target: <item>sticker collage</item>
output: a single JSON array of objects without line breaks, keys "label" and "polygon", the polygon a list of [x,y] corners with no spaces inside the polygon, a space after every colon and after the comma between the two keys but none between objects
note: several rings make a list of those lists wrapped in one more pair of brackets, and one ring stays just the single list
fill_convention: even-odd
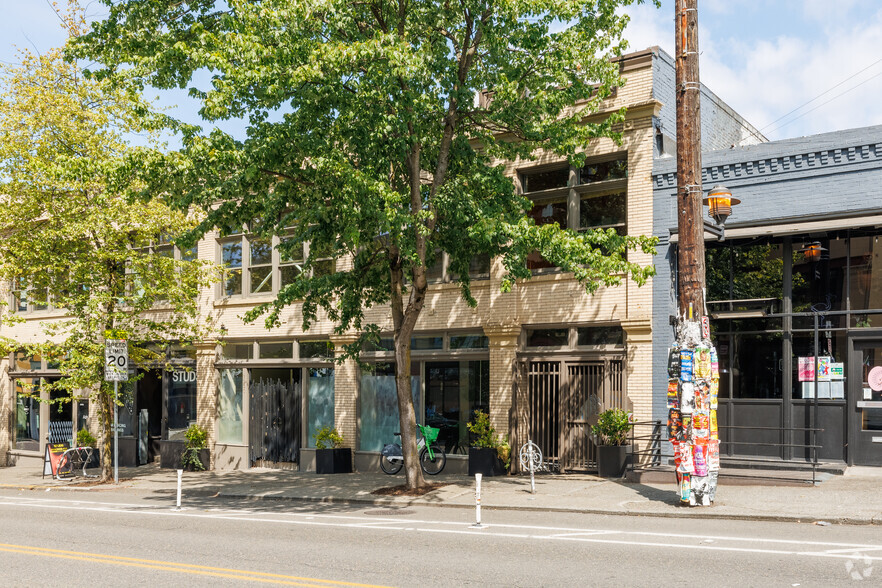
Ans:
[{"label": "sticker collage", "polygon": [[719,441],[717,418],[719,383],[719,365],[717,353],[710,341],[706,318],[702,317],[702,325],[690,321],[678,339],[682,342],[670,349],[668,368],[669,380],[667,394],[668,420],[668,437],[673,446],[680,502],[691,506],[710,505],[715,499],[720,462]]}]

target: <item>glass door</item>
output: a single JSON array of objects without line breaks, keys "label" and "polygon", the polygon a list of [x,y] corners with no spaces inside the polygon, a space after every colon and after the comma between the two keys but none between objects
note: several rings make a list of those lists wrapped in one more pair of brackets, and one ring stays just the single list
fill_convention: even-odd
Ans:
[{"label": "glass door", "polygon": [[882,340],[855,342],[853,359],[851,363],[850,394],[849,406],[850,412],[851,445],[853,449],[849,457],[849,463],[856,465],[882,465]]}]

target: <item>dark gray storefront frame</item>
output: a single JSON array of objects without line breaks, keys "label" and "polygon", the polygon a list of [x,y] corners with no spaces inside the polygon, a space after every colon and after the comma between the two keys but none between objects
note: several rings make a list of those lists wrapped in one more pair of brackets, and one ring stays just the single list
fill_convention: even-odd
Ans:
[{"label": "dark gray storefront frame", "polygon": [[[773,237],[790,242],[815,234],[861,227],[878,227],[882,222],[882,125],[704,153],[703,185],[725,184],[742,201],[727,225],[727,238]],[[672,158],[659,158],[653,161],[653,233],[659,240],[653,298],[653,417],[667,420],[665,355],[673,340],[672,318],[677,304],[674,299],[676,223],[676,164]],[[792,399],[792,370],[782,370],[782,399],[721,399],[719,419],[721,424],[734,422],[736,410],[740,422],[770,417],[770,412],[778,411],[779,439],[804,434],[789,429],[801,426],[811,428],[810,400]],[[846,400],[818,402],[817,426],[826,430],[819,437],[822,448],[821,459],[854,462],[853,448],[861,425],[855,407],[855,376],[847,373]],[[882,331],[848,326],[845,332],[845,360],[851,367],[855,342],[882,340]],[[781,315],[783,333],[792,333],[792,308],[787,307]],[[803,459],[799,448],[783,447],[779,459]],[[792,340],[785,335],[782,347],[784,359],[792,356]],[[785,276],[786,289],[790,287],[790,276]]]}]

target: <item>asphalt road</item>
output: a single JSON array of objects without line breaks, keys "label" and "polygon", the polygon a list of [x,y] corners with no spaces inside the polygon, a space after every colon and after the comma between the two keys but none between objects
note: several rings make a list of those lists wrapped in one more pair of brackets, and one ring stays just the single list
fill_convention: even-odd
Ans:
[{"label": "asphalt road", "polygon": [[303,586],[802,586],[882,585],[882,534],[877,527],[612,516],[483,510],[483,529],[474,529],[474,510],[432,507],[393,509],[202,498],[189,501],[178,512],[166,497],[108,492],[37,492],[0,489],[0,586],[233,586],[269,584]]}]

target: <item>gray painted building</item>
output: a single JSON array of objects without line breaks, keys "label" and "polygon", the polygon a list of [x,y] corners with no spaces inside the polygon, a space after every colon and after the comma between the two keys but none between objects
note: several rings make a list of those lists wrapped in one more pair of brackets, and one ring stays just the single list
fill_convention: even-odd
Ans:
[{"label": "gray painted building", "polygon": [[[818,438],[820,459],[882,466],[882,395],[871,376],[871,369],[882,364],[882,226],[882,125],[707,152],[702,155],[702,182],[705,190],[722,183],[741,201],[727,223],[724,243],[707,233],[708,308],[721,358],[720,423],[723,455],[769,459],[804,459],[812,440],[809,428],[824,428]],[[666,353],[674,339],[670,319],[676,312],[674,275],[676,230],[676,160],[662,155],[653,163],[654,235],[659,237],[653,307],[653,417],[666,421]],[[816,313],[820,322],[818,355],[843,364],[843,379],[819,383],[816,403],[813,385],[799,365],[815,355],[813,321]]]}]

